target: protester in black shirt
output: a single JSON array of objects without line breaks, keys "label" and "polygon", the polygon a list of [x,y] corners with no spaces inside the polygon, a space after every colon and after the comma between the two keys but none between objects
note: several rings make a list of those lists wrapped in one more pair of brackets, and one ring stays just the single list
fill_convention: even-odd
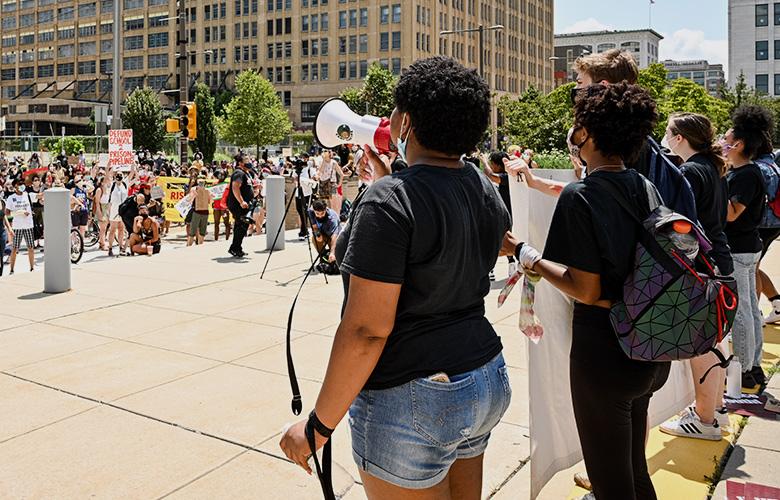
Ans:
[{"label": "protester in black shirt", "polygon": [[729,191],[728,222],[725,230],[734,259],[734,276],[737,281],[739,301],[732,331],[734,350],[743,371],[742,386],[750,389],[763,382],[764,374],[760,366],[763,344],[763,318],[759,307],[756,286],[756,269],[761,256],[762,244],[758,229],[762,219],[766,196],[766,187],[760,168],[753,162],[770,142],[774,125],[770,111],[758,106],[744,106],[737,109],[732,116],[733,127],[725,134],[721,144],[731,168],[726,177]]},{"label": "protester in black shirt", "polygon": [[[402,74],[395,90],[396,107],[391,116],[391,136],[410,167],[377,180],[362,196],[337,244],[342,273],[349,275],[349,290],[343,317],[336,334],[327,372],[312,418],[333,429],[349,409],[353,451],[368,498],[478,498],[481,494],[482,460],[491,429],[497,424],[509,404],[510,392],[500,340],[485,316],[484,298],[490,290],[488,277],[510,219],[494,187],[472,164],[462,162],[461,156],[475,147],[487,126],[490,109],[490,92],[485,81],[450,58],[436,57],[416,61]],[[288,429],[280,444],[288,457],[306,469],[309,450],[304,433],[304,421]],[[377,155],[365,148],[370,162],[379,162]],[[326,440],[317,433],[316,444],[321,447]],[[391,170],[388,158],[381,171]]]},{"label": "protester in black shirt", "polygon": [[235,257],[240,258],[246,255],[242,248],[242,243],[248,231],[248,224],[243,219],[247,216],[249,205],[253,198],[252,186],[249,177],[249,165],[243,155],[240,154],[235,157],[236,163],[236,167],[231,177],[230,184],[230,190],[227,201],[227,207],[233,216],[234,220],[233,240],[228,252]]},{"label": "protester in black shirt", "polygon": [[[483,159],[485,173],[497,187],[500,196],[511,217],[512,211],[509,185],[510,179],[509,175],[504,164],[504,159],[509,159],[509,155],[506,152],[498,151],[492,153],[490,156]],[[513,254],[506,257],[509,263],[508,270],[508,277],[514,275],[517,269]]]},{"label": "protester in black shirt", "polygon": [[656,105],[644,89],[624,82],[612,85],[594,85],[577,95],[575,106],[575,126],[571,141],[579,147],[579,155],[587,166],[588,175],[585,180],[567,185],[561,193],[551,224],[543,258],[537,250],[520,242],[510,233],[504,244],[504,253],[515,253],[524,268],[538,273],[557,288],[575,299],[569,373],[575,418],[588,474],[596,498],[600,500],[655,499],[656,495],[650,478],[644,453],[648,405],[653,392],[661,388],[668,376],[670,363],[633,361],[623,353],[609,319],[609,309],[613,302],[622,298],[623,283],[631,270],[639,229],[632,215],[627,213],[602,182],[610,182],[634,206],[637,216],[644,219],[659,202],[658,193],[645,178],[624,165],[635,158],[657,119]]},{"label": "protester in black shirt", "polygon": [[[691,113],[675,113],[670,116],[664,139],[672,153],[683,161],[680,168],[693,189],[698,219],[713,247],[709,255],[717,266],[720,275],[730,275],[733,271],[733,262],[724,229],[726,224],[728,201],[728,188],[725,176],[727,169],[721,148],[715,141],[713,127],[709,119],[703,115]],[[684,411],[679,417],[661,424],[660,431],[677,436],[718,441],[722,438],[722,427],[728,424],[728,414],[723,403],[723,390],[726,374],[725,369],[718,367],[719,360],[712,352],[690,360],[696,398],[694,406]],[[706,265],[697,260],[697,267],[700,272],[707,272]],[[706,372],[711,369],[711,373],[700,383]]]}]

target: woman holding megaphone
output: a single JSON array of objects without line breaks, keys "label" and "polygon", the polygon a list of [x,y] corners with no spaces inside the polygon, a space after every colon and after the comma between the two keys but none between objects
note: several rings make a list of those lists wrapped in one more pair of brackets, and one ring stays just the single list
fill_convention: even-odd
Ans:
[{"label": "woman holding megaphone", "polygon": [[[314,410],[307,419],[290,427],[279,444],[289,458],[311,473],[308,459],[312,452],[305,434],[307,427],[314,431],[316,449],[322,447],[348,411],[352,439],[352,451],[369,499],[478,499],[481,493],[483,456],[491,433],[510,404],[511,391],[499,337],[485,316],[484,298],[491,288],[488,277],[511,219],[491,182],[461,156],[473,150],[487,127],[490,114],[490,91],[482,77],[449,58],[435,57],[414,62],[402,75],[395,91],[396,107],[391,116],[391,138],[409,167],[376,180],[365,192],[338,241],[336,251],[341,271],[349,281],[343,316],[335,336],[327,372]],[[391,168],[368,148],[366,152],[377,177]]]}]

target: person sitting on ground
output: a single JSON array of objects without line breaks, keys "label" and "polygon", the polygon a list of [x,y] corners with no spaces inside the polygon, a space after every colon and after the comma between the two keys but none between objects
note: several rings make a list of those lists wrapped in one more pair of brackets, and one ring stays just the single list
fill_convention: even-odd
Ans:
[{"label": "person sitting on ground", "polygon": [[332,209],[328,208],[326,204],[323,200],[316,200],[308,210],[309,218],[314,237],[314,241],[317,253],[325,259],[324,252],[328,248],[327,262],[331,263],[335,262],[335,255],[336,241],[340,232],[340,223],[338,214]]},{"label": "person sitting on ground", "polygon": [[150,256],[159,253],[161,249],[161,242],[159,232],[159,224],[150,216],[146,204],[139,206],[139,215],[134,218],[133,225],[133,232],[129,239],[130,254],[132,255],[136,253]]}]

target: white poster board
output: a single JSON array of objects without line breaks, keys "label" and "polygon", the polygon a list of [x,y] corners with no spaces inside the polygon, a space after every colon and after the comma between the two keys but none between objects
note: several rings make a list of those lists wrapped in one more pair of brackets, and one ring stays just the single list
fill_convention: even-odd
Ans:
[{"label": "white poster board", "polygon": [[116,171],[123,171],[130,170],[135,162],[135,156],[133,150],[133,133],[132,129],[118,129],[109,131],[109,165]]},{"label": "white poster board", "polygon": [[[535,499],[547,482],[557,473],[578,463],[582,458],[570,394],[569,371],[569,356],[572,338],[571,326],[573,310],[573,301],[543,280],[537,285],[534,309],[544,328],[544,336],[538,344],[528,342],[531,456],[530,461],[531,480],[530,497]],[[513,232],[525,241],[541,251],[544,247],[557,199],[527,187],[525,183],[512,181],[510,187],[513,216]],[[667,384],[651,398],[649,413],[650,425],[655,426],[677,413],[693,400],[693,386],[688,363],[674,362]],[[567,182],[576,181],[572,170],[535,170],[534,174],[538,177]]]}]

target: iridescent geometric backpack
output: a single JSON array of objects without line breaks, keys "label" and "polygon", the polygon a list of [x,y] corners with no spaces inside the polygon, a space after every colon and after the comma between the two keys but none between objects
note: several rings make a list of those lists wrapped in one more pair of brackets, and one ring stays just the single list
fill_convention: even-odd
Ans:
[{"label": "iridescent geometric backpack", "polygon": [[[623,299],[611,307],[610,318],[622,349],[630,359],[645,361],[666,361],[690,359],[709,352],[715,352],[721,362],[717,366],[727,367],[731,358],[727,359],[715,347],[730,330],[737,308],[737,288],[734,278],[716,275],[714,266],[705,254],[711,250],[711,243],[696,223],[660,204],[642,221],[620,191],[606,177],[590,178],[608,190],[623,209],[635,219],[640,228],[633,268],[623,285]],[[707,273],[697,273],[695,263],[683,252],[679,250],[669,235],[675,222],[688,223],[699,245],[697,259],[703,263]]]}]

